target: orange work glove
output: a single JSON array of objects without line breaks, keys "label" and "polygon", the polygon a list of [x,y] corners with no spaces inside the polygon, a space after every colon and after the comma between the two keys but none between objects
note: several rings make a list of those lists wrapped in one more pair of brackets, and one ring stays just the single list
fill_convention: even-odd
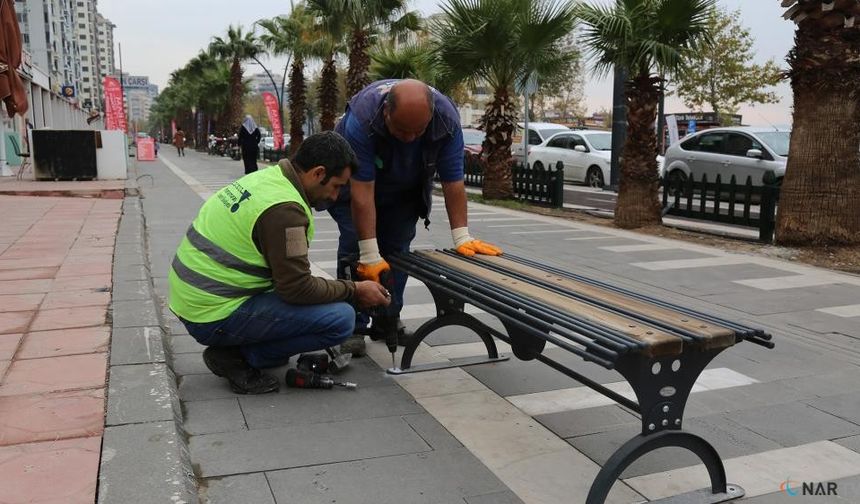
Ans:
[{"label": "orange work glove", "polygon": [[365,280],[371,280],[381,284],[380,275],[384,272],[390,270],[390,266],[383,258],[379,261],[371,264],[359,263],[357,267],[357,273],[360,279]]},{"label": "orange work glove", "polygon": [[455,248],[458,253],[465,256],[470,257],[476,254],[498,256],[503,254],[502,249],[489,243],[478,240],[470,236],[467,227],[462,227],[451,230]]},{"label": "orange work glove", "polygon": [[390,271],[390,266],[380,255],[377,242],[375,238],[371,238],[358,241],[360,255],[357,269],[357,273],[360,279],[365,280],[371,280],[381,284],[380,275],[386,271]]}]

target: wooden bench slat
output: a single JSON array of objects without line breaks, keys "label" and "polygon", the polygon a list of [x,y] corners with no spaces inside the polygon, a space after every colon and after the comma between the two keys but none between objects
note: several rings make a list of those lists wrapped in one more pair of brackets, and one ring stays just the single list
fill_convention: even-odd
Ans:
[{"label": "wooden bench slat", "polygon": [[683,340],[677,336],[635,320],[617,315],[574,299],[522,281],[443,253],[431,251],[421,251],[420,254],[438,263],[483,280],[487,280],[515,292],[592,321],[596,323],[623,333],[648,345],[642,352],[651,357],[673,356],[682,354],[683,348]]},{"label": "wooden bench slat", "polygon": [[736,335],[734,331],[728,328],[695,318],[679,312],[652,304],[615,292],[582,282],[556,275],[546,271],[504,258],[504,256],[477,256],[478,259],[536,279],[550,282],[568,290],[602,301],[615,307],[639,314],[645,317],[659,321],[703,338],[702,347],[710,349],[726,347],[734,345],[736,341]]}]

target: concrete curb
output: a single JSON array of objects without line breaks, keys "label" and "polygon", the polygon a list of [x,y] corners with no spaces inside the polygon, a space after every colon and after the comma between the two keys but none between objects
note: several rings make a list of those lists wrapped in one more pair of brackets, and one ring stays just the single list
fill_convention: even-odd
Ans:
[{"label": "concrete curb", "polygon": [[[125,198],[115,249],[112,302],[112,330],[106,420],[100,468],[97,500],[98,504],[151,503],[193,504],[198,502],[197,485],[187,444],[187,437],[182,427],[183,417],[179,403],[176,378],[170,367],[162,321],[155,297],[146,249],[145,221],[139,196],[129,196]],[[132,188],[137,193],[136,180]]]}]

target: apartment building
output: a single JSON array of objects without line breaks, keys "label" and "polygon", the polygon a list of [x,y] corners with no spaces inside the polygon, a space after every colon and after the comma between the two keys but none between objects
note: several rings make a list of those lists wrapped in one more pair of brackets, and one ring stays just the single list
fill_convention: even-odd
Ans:
[{"label": "apartment building", "polygon": [[101,110],[102,78],[115,72],[113,31],[116,26],[97,12],[97,0],[15,0],[15,8],[22,33],[25,51],[30,55],[33,64],[49,76],[49,89],[55,93],[67,92],[66,97],[79,104],[85,109]]}]

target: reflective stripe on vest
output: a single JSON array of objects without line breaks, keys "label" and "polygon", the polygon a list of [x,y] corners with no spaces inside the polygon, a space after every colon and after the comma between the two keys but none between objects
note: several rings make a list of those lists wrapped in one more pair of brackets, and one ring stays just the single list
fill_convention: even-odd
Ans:
[{"label": "reflective stripe on vest", "polygon": [[173,260],[172,266],[178,278],[192,286],[208,293],[219,296],[229,298],[238,298],[255,295],[269,290],[269,287],[257,288],[243,288],[229,285],[210,278],[196,272],[185,266],[176,255]]},{"label": "reflective stripe on vest", "polygon": [[191,244],[197,249],[215,261],[229,268],[254,276],[266,279],[271,278],[272,274],[269,268],[252,265],[245,262],[221,248],[198,232],[192,224],[188,230],[186,236]]}]

